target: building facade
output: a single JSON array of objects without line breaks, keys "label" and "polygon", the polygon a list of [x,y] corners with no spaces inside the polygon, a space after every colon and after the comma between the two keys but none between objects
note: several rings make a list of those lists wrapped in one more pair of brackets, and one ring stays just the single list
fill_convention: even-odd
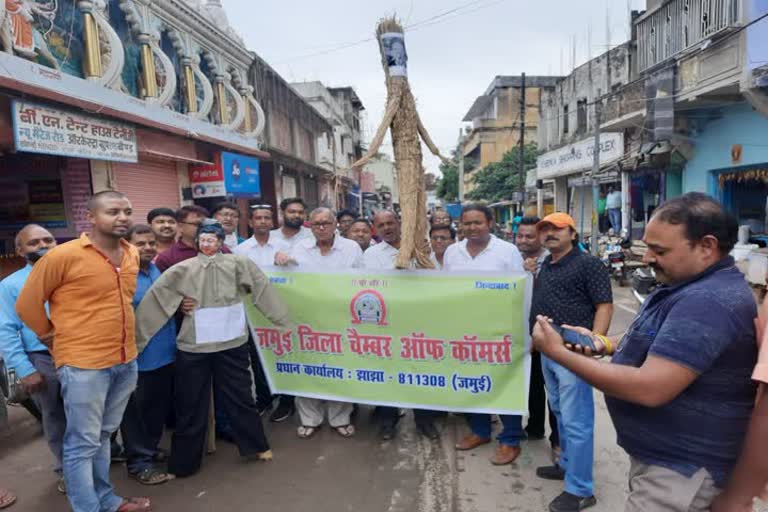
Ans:
[{"label": "building facade", "polygon": [[364,106],[352,87],[329,88],[319,81],[291,83],[291,87],[321,114],[320,115],[332,126],[332,130],[321,134],[316,140],[318,164],[334,175],[335,207],[342,208],[360,209],[362,202],[360,170],[352,170],[352,164],[363,156],[362,145],[361,118]]},{"label": "building facade", "polygon": [[[477,98],[463,119],[464,123],[471,123],[471,127],[467,126],[459,146],[465,158],[464,192],[468,194],[473,188],[473,173],[491,163],[501,161],[505,153],[519,144],[521,131],[521,105],[523,81],[521,76],[496,76],[483,95]],[[537,141],[543,107],[548,101],[560,77],[536,76],[526,76],[525,81],[525,138],[526,142]]]},{"label": "building facade", "polygon": [[[21,0],[12,11],[6,6],[1,18],[8,35],[0,41],[0,174],[3,198],[0,208],[0,254],[13,252],[13,232],[30,221],[47,226],[59,240],[69,239],[90,228],[85,218],[86,199],[94,192],[109,189],[124,191],[133,202],[136,222],[143,222],[149,209],[159,206],[177,207],[196,198],[226,197],[226,171],[219,162],[237,162],[237,175],[250,183],[249,194],[261,194],[262,182],[272,179],[259,174],[259,161],[268,156],[261,148],[265,116],[247,80],[253,57],[229,25],[219,0],[150,2],[131,0],[60,2]],[[193,172],[206,167],[211,172]]]}]

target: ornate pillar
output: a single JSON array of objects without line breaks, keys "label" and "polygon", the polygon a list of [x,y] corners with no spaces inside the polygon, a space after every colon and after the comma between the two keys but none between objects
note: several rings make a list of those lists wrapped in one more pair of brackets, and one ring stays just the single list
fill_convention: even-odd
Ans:
[{"label": "ornate pillar", "polygon": [[187,113],[195,113],[198,111],[197,98],[197,93],[195,84],[194,71],[192,67],[192,59],[188,57],[182,58],[182,65],[184,80],[184,94],[186,103]]},{"label": "ornate pillar", "polygon": [[225,76],[218,74],[215,77],[215,81],[216,89],[215,89],[217,101],[219,118],[219,124],[224,125],[229,124],[229,113],[227,109],[226,99]]},{"label": "ornate pillar", "polygon": [[84,38],[84,43],[85,49],[83,63],[83,71],[86,79],[91,80],[96,80],[102,77],[102,71],[101,48],[98,25],[95,20],[93,12],[94,6],[92,1],[88,0],[82,0],[78,2],[78,6],[83,16]]},{"label": "ornate pillar", "polygon": [[239,91],[243,100],[244,106],[244,122],[243,127],[245,132],[249,133],[253,130],[253,126],[251,112],[251,106],[249,98],[250,91],[246,88],[241,88]]},{"label": "ornate pillar", "polygon": [[156,70],[153,52],[150,42],[151,42],[149,34],[140,34],[138,38],[141,48],[142,74],[142,79],[144,87],[143,96],[145,100],[150,99],[157,98],[158,94],[158,89],[156,75]]}]

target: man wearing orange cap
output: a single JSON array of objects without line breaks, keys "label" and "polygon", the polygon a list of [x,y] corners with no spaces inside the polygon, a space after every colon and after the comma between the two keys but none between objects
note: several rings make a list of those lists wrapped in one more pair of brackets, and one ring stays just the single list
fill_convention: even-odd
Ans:
[{"label": "man wearing orange cap", "polygon": [[[579,250],[576,240],[577,233],[575,221],[567,213],[555,213],[545,217],[537,226],[542,244],[550,253],[543,261],[534,289],[531,316],[543,315],[552,319],[555,324],[583,327],[602,335],[607,334],[613,311],[613,300],[609,274],[600,260]],[[560,460],[553,466],[537,468],[537,476],[553,480],[565,480],[565,491],[550,503],[549,510],[553,512],[574,512],[592,506],[596,503],[593,490],[593,456],[594,404],[592,387],[569,370],[543,355],[541,362],[550,405],[557,418],[561,449]]]}]

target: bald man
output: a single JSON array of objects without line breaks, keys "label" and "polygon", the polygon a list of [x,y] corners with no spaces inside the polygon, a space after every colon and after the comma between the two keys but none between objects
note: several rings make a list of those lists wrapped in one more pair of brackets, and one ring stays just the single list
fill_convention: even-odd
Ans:
[{"label": "bald man", "polygon": [[[55,324],[55,338],[47,343],[56,364],[67,421],[63,447],[63,470],[70,505],[74,512],[108,511],[131,512],[151,510],[148,498],[123,498],[116,495],[110,481],[110,436],[119,426],[130,396],[136,387],[137,373],[134,311],[132,305],[139,267],[139,250],[123,239],[132,224],[132,204],[124,194],[113,190],[96,193],[88,202],[88,220],[93,226],[91,232],[54,248],[35,264],[16,302],[16,310],[22,321],[41,337],[52,333]],[[50,319],[45,308],[46,302],[50,308]]]},{"label": "bald man", "polygon": [[48,230],[36,224],[29,224],[21,229],[16,236],[15,243],[16,253],[27,261],[26,266],[0,281],[0,351],[8,368],[14,370],[24,391],[29,394],[41,413],[44,434],[55,459],[54,469],[59,479],[58,488],[60,492],[66,492],[62,475],[62,446],[66,423],[63,403],[60,394],[60,386],[51,354],[45,344],[50,339],[39,337],[21,321],[15,310],[16,301],[36,262],[51,249],[56,246],[56,240]]}]

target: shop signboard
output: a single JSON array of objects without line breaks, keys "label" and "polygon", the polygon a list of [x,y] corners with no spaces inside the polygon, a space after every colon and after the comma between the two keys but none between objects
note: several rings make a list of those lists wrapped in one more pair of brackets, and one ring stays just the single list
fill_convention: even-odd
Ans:
[{"label": "shop signboard", "polygon": [[[590,138],[546,153],[540,156],[537,161],[537,179],[550,179],[591,169],[593,165],[594,155],[594,140]],[[623,133],[602,133],[600,139],[600,163],[601,167],[619,160],[624,155],[624,144]]]},{"label": "shop signboard", "polygon": [[91,159],[135,163],[138,159],[136,132],[132,126],[99,118],[76,113],[22,100],[13,100],[12,105],[12,115],[15,147],[17,151]]},{"label": "shop signboard", "polygon": [[222,197],[226,195],[224,178],[222,170],[220,156],[216,155],[215,161],[210,164],[205,164],[191,165],[189,168],[189,174],[192,191],[192,195],[194,199],[213,197]]},{"label": "shop signboard", "polygon": [[229,152],[222,152],[220,160],[223,170],[225,189],[227,195],[252,197],[261,195],[260,184],[260,162],[258,158],[248,156]]}]

